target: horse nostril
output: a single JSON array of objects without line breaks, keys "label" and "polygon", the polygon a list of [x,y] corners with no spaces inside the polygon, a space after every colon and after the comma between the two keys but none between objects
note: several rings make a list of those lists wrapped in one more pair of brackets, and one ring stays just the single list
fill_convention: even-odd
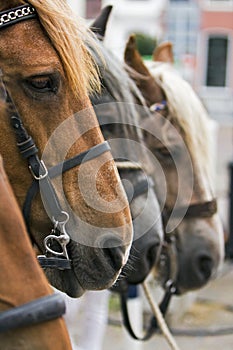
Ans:
[{"label": "horse nostril", "polygon": [[115,270],[120,270],[123,266],[124,257],[123,255],[122,248],[120,247],[114,247],[112,248],[105,248],[103,249],[105,256],[108,256],[110,260],[110,262],[112,266]]},{"label": "horse nostril", "polygon": [[210,277],[212,273],[213,264],[213,260],[208,256],[206,255],[202,255],[197,258],[197,265],[199,272],[203,276],[205,280],[208,280]]},{"label": "horse nostril", "polygon": [[103,252],[110,262],[111,266],[116,270],[120,270],[123,267],[125,255],[124,256],[125,249],[124,245],[121,239],[113,235],[108,234],[101,238],[98,242],[98,247],[103,249]]},{"label": "horse nostril", "polygon": [[178,269],[177,279],[177,283],[178,290],[182,293],[185,291],[197,289],[202,287],[211,279],[213,272],[215,268],[215,264],[214,255],[211,254],[209,247],[204,248],[199,246],[196,250],[191,249],[187,251],[184,256],[178,255],[179,260]]}]

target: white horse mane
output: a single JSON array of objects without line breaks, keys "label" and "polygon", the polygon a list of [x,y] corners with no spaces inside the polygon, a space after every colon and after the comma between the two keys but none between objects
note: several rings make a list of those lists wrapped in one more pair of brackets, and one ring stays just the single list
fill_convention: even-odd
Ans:
[{"label": "white horse mane", "polygon": [[180,126],[183,131],[184,140],[193,158],[200,164],[201,168],[205,170],[206,175],[211,179],[212,162],[211,159],[211,143],[212,145],[210,130],[210,119],[200,99],[194,91],[190,84],[183,79],[179,75],[170,64],[164,63],[149,62],[148,65],[150,72],[165,93],[172,120]]}]

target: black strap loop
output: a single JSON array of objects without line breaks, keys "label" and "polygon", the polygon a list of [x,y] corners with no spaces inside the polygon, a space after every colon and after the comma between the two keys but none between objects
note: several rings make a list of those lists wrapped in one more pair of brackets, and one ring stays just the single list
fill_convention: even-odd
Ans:
[{"label": "black strap loop", "polygon": [[[123,323],[126,329],[133,339],[140,341],[145,341],[150,339],[154,334],[159,332],[158,322],[157,321],[155,317],[156,316],[152,316],[150,320],[149,326],[146,330],[144,335],[141,337],[137,336],[132,327],[131,324],[128,311],[127,302],[127,294],[125,293],[120,293],[121,310],[122,312],[123,319]],[[172,290],[172,285],[171,288],[168,288],[165,293],[164,297],[159,306],[161,312],[164,317],[166,313],[173,293]]]}]

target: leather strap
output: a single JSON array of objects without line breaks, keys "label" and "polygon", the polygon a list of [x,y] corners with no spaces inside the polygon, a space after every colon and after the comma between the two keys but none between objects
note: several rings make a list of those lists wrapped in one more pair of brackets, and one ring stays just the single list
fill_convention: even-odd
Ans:
[{"label": "leather strap", "polygon": [[26,4],[17,7],[0,12],[0,29],[2,29],[14,24],[15,24],[24,20],[32,19],[37,17],[37,14],[35,9],[32,5],[28,4]]},{"label": "leather strap", "polygon": [[[69,263],[69,269],[71,262],[68,258],[66,246],[69,242],[70,238],[65,229],[65,225],[69,219],[68,213],[64,212],[61,207],[55,190],[52,184],[50,176],[54,177],[74,167],[97,157],[103,153],[110,150],[110,147],[107,141],[97,145],[86,151],[53,167],[48,171],[43,161],[38,158],[38,149],[30,135],[27,132],[9,94],[6,89],[7,95],[7,101],[11,107],[10,112],[10,120],[15,133],[17,145],[22,157],[28,161],[28,165],[34,179],[29,191],[26,196],[26,200],[23,207],[23,211],[27,227],[30,235],[30,228],[29,224],[30,220],[30,214],[32,202],[40,187],[40,192],[43,204],[46,211],[56,230],[52,234],[48,235],[44,241],[46,251],[58,256],[51,259],[47,256],[41,256],[39,261],[42,267],[54,267],[56,260],[57,262],[57,268],[67,269],[67,263]],[[49,240],[54,240],[55,236],[54,233],[56,233],[57,239],[62,248],[62,253],[52,250],[46,245]],[[35,180],[38,185],[35,185]]]},{"label": "leather strap", "polygon": [[190,204],[186,212],[185,211],[185,207],[181,207],[174,210],[169,208],[170,209],[166,208],[167,213],[166,215],[170,216],[171,214],[175,216],[175,217],[179,217],[183,216],[184,211],[185,213],[184,219],[193,218],[205,218],[212,217],[217,211],[217,201],[215,198],[210,201],[208,201],[201,203]]},{"label": "leather strap", "polygon": [[98,144],[96,145],[86,151],[83,152],[70,159],[68,159],[49,169],[48,171],[49,173],[49,177],[53,178],[83,163],[98,157],[99,156],[104,153],[111,150],[109,143],[106,141],[102,142],[104,143]]},{"label": "leather strap", "polygon": [[62,297],[58,294],[54,294],[37,299],[33,301],[11,309],[0,313],[0,333],[12,330],[17,328],[29,326],[45,322],[61,317],[65,312],[65,303]]}]

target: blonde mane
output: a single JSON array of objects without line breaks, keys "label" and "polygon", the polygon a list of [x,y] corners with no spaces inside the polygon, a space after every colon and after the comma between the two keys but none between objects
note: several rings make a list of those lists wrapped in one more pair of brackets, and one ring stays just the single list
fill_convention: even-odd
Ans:
[{"label": "blonde mane", "polygon": [[173,122],[180,127],[183,133],[184,140],[193,158],[200,164],[201,168],[205,170],[206,175],[211,178],[212,161],[211,160],[211,139],[209,118],[207,112],[202,104],[200,99],[196,94],[191,86],[182,78],[178,74],[171,65],[164,63],[154,63],[149,65],[150,71],[156,81],[162,88],[166,96],[171,117]]},{"label": "blonde mane", "polygon": [[94,46],[94,40],[91,34],[79,17],[75,16],[67,4],[66,0],[30,0],[26,2],[34,6],[38,14],[41,23],[61,59],[68,80],[72,89],[78,98],[80,99],[93,91],[100,89],[100,84],[97,66],[95,64],[86,46],[90,41]]}]

